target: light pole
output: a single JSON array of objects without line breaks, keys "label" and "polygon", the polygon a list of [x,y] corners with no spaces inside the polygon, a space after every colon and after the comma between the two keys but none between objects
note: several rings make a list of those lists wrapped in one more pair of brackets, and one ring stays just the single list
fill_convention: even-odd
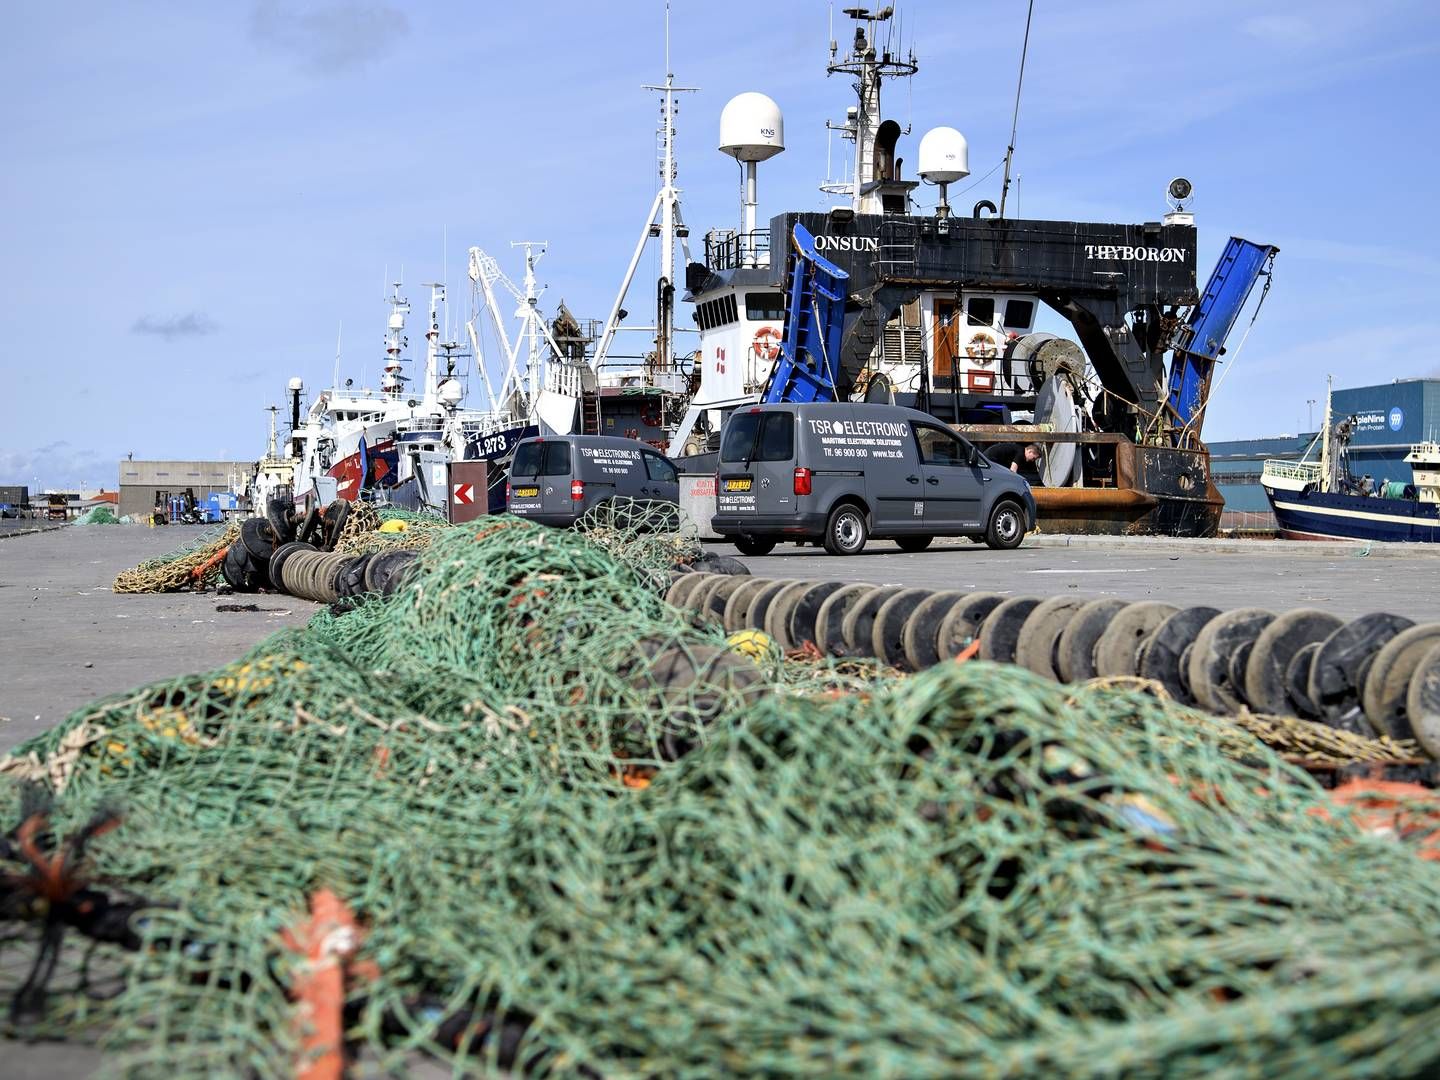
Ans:
[{"label": "light pole", "polygon": [[1312,430],[1314,426],[1313,421],[1313,407],[1317,402],[1318,399],[1307,399],[1307,409],[1308,427]]}]

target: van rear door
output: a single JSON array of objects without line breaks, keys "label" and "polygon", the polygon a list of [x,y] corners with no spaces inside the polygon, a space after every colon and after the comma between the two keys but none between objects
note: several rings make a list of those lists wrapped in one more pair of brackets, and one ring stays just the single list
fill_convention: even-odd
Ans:
[{"label": "van rear door", "polygon": [[796,425],[794,412],[786,409],[749,409],[733,414],[725,429],[721,448],[717,494],[718,513],[752,512],[763,514],[793,513],[796,505],[795,482]]},{"label": "van rear door", "polygon": [[520,516],[531,516],[543,513],[544,466],[545,442],[538,440],[525,440],[517,446],[510,470],[508,508],[511,513]]},{"label": "van rear door", "polygon": [[570,443],[563,439],[546,440],[541,444],[544,448],[542,474],[539,478],[542,502],[542,511],[547,519],[563,518],[578,515],[583,509],[571,496],[572,456]]},{"label": "van rear door", "polygon": [[975,455],[972,447],[949,430],[940,426],[918,422],[911,422],[920,457],[921,490],[923,494],[923,520],[927,529],[939,535],[971,532],[979,529],[983,484],[979,468],[971,463]]}]

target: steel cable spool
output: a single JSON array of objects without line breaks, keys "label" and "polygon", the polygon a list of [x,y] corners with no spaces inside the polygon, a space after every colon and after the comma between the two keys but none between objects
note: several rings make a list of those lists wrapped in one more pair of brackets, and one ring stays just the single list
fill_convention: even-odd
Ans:
[{"label": "steel cable spool", "polygon": [[937,631],[936,648],[942,660],[953,660],[979,639],[980,631],[985,620],[1006,598],[1002,594],[981,592],[967,594],[965,598],[949,608]]},{"label": "steel cable spool", "polygon": [[[1243,662],[1258,636],[1275,618],[1274,613],[1259,608],[1247,608],[1223,612],[1209,619],[1196,635],[1186,669],[1189,688],[1197,701],[1208,710],[1219,715],[1232,715],[1244,707],[1243,688],[1233,681],[1232,670],[1243,671]],[[1238,655],[1242,666],[1234,667],[1231,660]]]},{"label": "steel cable spool", "polygon": [[808,644],[814,646],[817,633],[816,625],[820,610],[829,597],[846,586],[844,582],[831,582],[819,583],[804,591],[796,600],[791,610],[790,617],[784,628],[786,637],[791,643],[790,648],[800,648]]},{"label": "steel cable spool", "polygon": [[1088,602],[1086,598],[1062,596],[1050,598],[1038,604],[1021,625],[1015,648],[1015,663],[1043,677],[1057,681],[1061,679],[1058,667],[1058,647],[1060,638],[1071,620]]},{"label": "steel cable spool", "polygon": [[1339,628],[1322,642],[1311,663],[1307,696],[1318,710],[1321,718],[1329,725],[1368,736],[1374,733],[1360,708],[1360,694],[1368,666],[1385,643],[1402,631],[1414,626],[1413,620],[1386,613],[1372,613],[1360,617]]},{"label": "steel cable spool", "polygon": [[[1288,674],[1291,662],[1303,646],[1320,643],[1343,625],[1343,620],[1326,612],[1315,609],[1297,609],[1277,616],[1257,637],[1245,666],[1244,697],[1253,709],[1262,714],[1291,716],[1314,715],[1313,711],[1305,714],[1300,713],[1290,694]],[[1308,666],[1304,680],[1308,684]]]},{"label": "steel cable spool", "polygon": [[854,600],[846,611],[841,631],[845,646],[845,655],[864,657],[873,657],[873,633],[876,617],[885,602],[903,590],[897,586],[874,586]]},{"label": "steel cable spool", "polygon": [[1214,619],[1221,615],[1220,609],[1204,606],[1193,606],[1176,611],[1158,625],[1146,638],[1139,653],[1136,674],[1161,684],[1173,700],[1186,705],[1196,704],[1189,677],[1189,664],[1193,655],[1193,645],[1200,632]]},{"label": "steel cable spool", "polygon": [[770,579],[752,577],[743,582],[740,587],[733,591],[727,599],[722,621],[723,627],[727,634],[732,634],[751,627],[748,618],[750,606],[754,598],[763,590],[773,583]]},{"label": "steel cable spool", "polygon": [[1036,597],[1021,596],[1007,599],[997,605],[985,618],[980,627],[978,657],[983,660],[999,663],[1015,663],[1015,652],[1024,623],[1042,601]]},{"label": "steel cable spool", "polygon": [[1056,669],[1062,682],[1080,682],[1096,677],[1094,654],[1095,645],[1114,617],[1130,603],[1114,597],[1090,601],[1080,608],[1066,623],[1056,647]]},{"label": "steel cable spool", "polygon": [[1094,659],[1097,677],[1109,678],[1134,676],[1138,673],[1139,651],[1146,640],[1161,624],[1178,610],[1175,606],[1157,602],[1141,602],[1128,605],[1117,614],[1095,644]]},{"label": "steel cable spool", "polygon": [[906,629],[912,616],[922,603],[934,595],[932,590],[921,588],[904,589],[890,596],[876,613],[872,630],[871,651],[875,658],[887,666],[902,670],[908,668],[904,639]]},{"label": "steel cable spool", "polygon": [[906,663],[911,671],[921,671],[939,662],[941,658],[938,648],[938,632],[950,608],[964,599],[967,593],[962,590],[947,590],[933,593],[919,604],[906,620],[903,632],[903,645]]},{"label": "steel cable spool", "polygon": [[808,590],[823,583],[814,581],[802,580],[790,582],[773,597],[767,607],[763,625],[759,627],[783,650],[790,650],[796,646],[789,639],[789,627],[791,618],[800,599]]},{"label": "steel cable spool", "polygon": [[830,594],[817,612],[815,623],[815,641],[817,649],[825,656],[842,656],[846,651],[844,624],[852,607],[874,587],[867,584],[853,584],[844,587]]},{"label": "steel cable spool", "polygon": [[1402,631],[1389,640],[1376,655],[1365,676],[1361,694],[1361,704],[1367,718],[1378,733],[1393,739],[1415,739],[1415,734],[1409,722],[1407,710],[1408,694],[1413,675],[1426,655],[1440,643],[1440,624],[1420,624]]},{"label": "steel cable spool", "polygon": [[1430,757],[1440,761],[1440,645],[1436,645],[1423,655],[1413,671],[1406,698],[1406,720],[1416,739]]}]

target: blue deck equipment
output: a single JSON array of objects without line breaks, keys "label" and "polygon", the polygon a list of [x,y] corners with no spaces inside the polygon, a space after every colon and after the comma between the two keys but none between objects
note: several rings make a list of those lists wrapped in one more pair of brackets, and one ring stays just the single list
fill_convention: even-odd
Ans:
[{"label": "blue deck equipment", "polygon": [[766,403],[795,402],[823,402],[835,400],[847,289],[848,273],[817,253],[814,236],[799,223],[794,226],[789,263],[785,323],[780,355],[761,396]]},{"label": "blue deck equipment", "polygon": [[1177,426],[1174,430],[1174,441],[1178,447],[1192,437],[1198,440],[1211,378],[1226,341],[1256,282],[1263,275],[1268,275],[1278,248],[1231,237],[1197,305],[1193,308],[1176,344],[1170,372],[1167,402]]}]

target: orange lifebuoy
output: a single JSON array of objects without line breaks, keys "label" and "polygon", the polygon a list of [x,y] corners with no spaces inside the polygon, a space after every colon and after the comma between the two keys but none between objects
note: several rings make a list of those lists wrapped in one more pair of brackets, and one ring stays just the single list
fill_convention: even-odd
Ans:
[{"label": "orange lifebuoy", "polygon": [[765,326],[757,330],[752,341],[752,350],[758,359],[766,361],[773,361],[778,358],[780,351],[779,343],[781,336],[780,331],[773,327]]},{"label": "orange lifebuoy", "polygon": [[999,352],[999,344],[993,331],[981,330],[973,335],[965,350],[967,356],[981,366],[988,366],[997,356]]}]

